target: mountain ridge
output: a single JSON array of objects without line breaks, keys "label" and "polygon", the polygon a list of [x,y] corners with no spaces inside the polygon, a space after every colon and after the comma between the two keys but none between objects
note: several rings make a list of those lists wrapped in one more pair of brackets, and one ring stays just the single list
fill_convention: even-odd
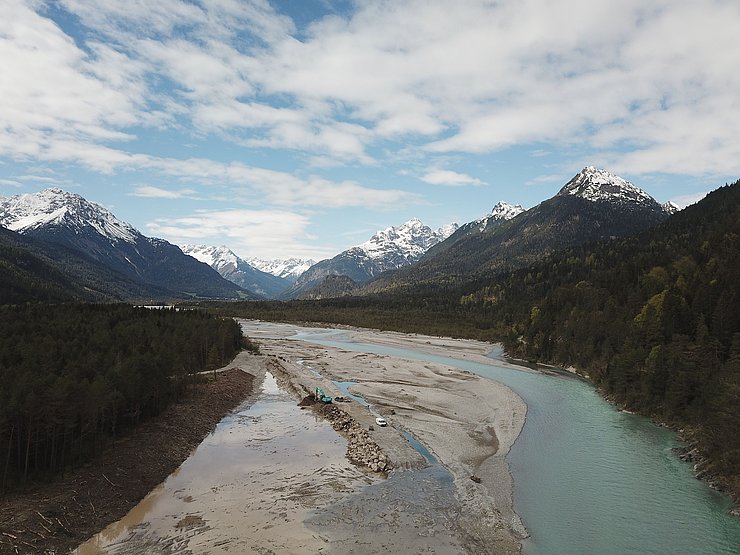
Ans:
[{"label": "mountain ridge", "polygon": [[223,277],[245,289],[252,291],[266,298],[275,298],[291,285],[291,281],[255,268],[224,245],[217,247],[213,246],[197,245],[180,245],[181,250],[186,254],[210,266]]},{"label": "mountain ridge", "polygon": [[669,215],[662,206],[648,194],[622,178],[588,165],[566,183],[557,194],[532,208],[519,212],[510,219],[493,221],[496,225],[479,226],[478,220],[465,225],[447,239],[428,251],[417,264],[377,278],[363,286],[361,294],[373,293],[426,281],[453,283],[477,274],[510,271],[532,263],[554,252],[568,247],[636,233],[662,222]]},{"label": "mountain ridge", "polygon": [[350,248],[329,259],[318,262],[301,275],[292,287],[283,296],[287,298],[298,298],[306,294],[329,276],[335,275],[344,276],[359,284],[363,283],[384,272],[413,264],[419,260],[428,249],[447,238],[451,232],[457,230],[457,224],[453,223],[434,230],[425,225],[417,218],[413,218],[398,226],[390,226],[375,233],[371,238],[359,245]]},{"label": "mountain ridge", "polygon": [[238,298],[254,296],[219,275],[215,270],[183,254],[179,248],[162,239],[147,237],[128,224],[118,219],[107,209],[76,194],[50,187],[40,192],[0,198],[0,226],[17,229],[20,234],[51,245],[58,245],[76,252],[89,262],[86,271],[109,275],[111,271],[120,276],[117,280],[139,283],[143,291],[149,290],[153,297],[162,298],[164,291],[170,297]]}]

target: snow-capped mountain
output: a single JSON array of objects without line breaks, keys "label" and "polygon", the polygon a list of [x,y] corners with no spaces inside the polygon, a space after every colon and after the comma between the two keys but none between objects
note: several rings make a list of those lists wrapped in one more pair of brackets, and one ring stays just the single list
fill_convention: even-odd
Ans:
[{"label": "snow-capped mountain", "polygon": [[448,224],[436,230],[432,230],[418,219],[414,218],[399,226],[391,226],[374,234],[368,241],[344,251],[331,259],[321,261],[310,268],[299,277],[294,286],[285,294],[293,299],[320,283],[328,275],[338,275],[347,276],[358,283],[363,283],[383,272],[400,268],[415,263],[433,246],[447,238],[458,228],[457,224]]},{"label": "snow-capped mountain", "polygon": [[260,270],[254,267],[225,246],[217,247],[213,246],[181,245],[181,250],[186,254],[210,266],[223,277],[245,289],[249,290],[268,298],[274,298],[290,286],[292,282],[285,279]]},{"label": "snow-capped mountain", "polygon": [[606,201],[619,203],[646,204],[650,205],[658,204],[653,197],[630,182],[605,170],[596,168],[588,165],[575,176],[559,191],[557,195],[573,195],[594,202]]},{"label": "snow-capped mountain", "polygon": [[187,244],[185,245],[180,245],[181,250],[186,254],[210,266],[218,271],[231,267],[235,267],[241,259],[226,246],[217,247],[213,246],[197,245]]},{"label": "snow-capped mountain", "polygon": [[426,257],[431,256],[467,236],[474,235],[486,232],[492,232],[495,228],[519,215],[525,211],[523,207],[519,204],[513,205],[505,201],[500,201],[495,205],[490,213],[471,222],[462,225],[449,235],[449,241],[441,241],[426,253]]},{"label": "snow-capped mountain", "polygon": [[671,201],[667,201],[667,202],[661,205],[664,211],[668,214],[674,214],[680,211],[681,209],[680,207]]},{"label": "snow-capped mountain", "polygon": [[377,261],[381,272],[390,269],[394,269],[412,263],[433,246],[449,237],[458,227],[454,222],[434,231],[419,220],[415,218],[397,227],[391,226],[374,234],[368,241],[345,252],[350,252],[359,257],[365,257]]},{"label": "snow-capped mountain", "polygon": [[244,260],[255,268],[259,270],[287,280],[293,283],[307,270],[317,262],[311,259],[292,258],[267,260],[253,257],[251,257]]},{"label": "snow-capped mountain", "polygon": [[473,222],[474,226],[483,231],[492,226],[501,222],[509,220],[524,212],[524,208],[520,204],[512,205],[504,201],[499,201],[493,208],[491,213]]},{"label": "snow-capped mountain", "polygon": [[65,227],[78,233],[92,232],[107,238],[114,242],[121,241],[135,243],[138,233],[135,228],[117,218],[105,208],[78,195],[64,191],[58,188],[50,188],[34,194],[23,194],[0,199],[0,222],[9,229],[23,234],[32,230],[55,226]]},{"label": "snow-capped mountain", "polygon": [[[168,291],[170,296],[227,297],[232,298],[247,295],[238,286],[224,279],[212,269],[183,254],[177,247],[161,239],[145,237],[132,226],[118,219],[107,209],[78,195],[53,187],[37,193],[0,198],[0,224],[23,235],[79,253],[93,263],[101,265],[126,279],[151,286],[153,297]],[[110,280],[101,272],[100,281]]]},{"label": "snow-capped mountain", "polygon": [[658,202],[645,192],[622,178],[593,167],[586,167],[565,184],[558,194],[525,211],[520,211],[521,207],[510,210],[505,206],[499,206],[492,212],[501,215],[501,219],[488,217],[465,224],[447,240],[430,249],[418,263],[373,281],[364,287],[362,292],[376,292],[437,279],[444,283],[473,276],[488,276],[525,267],[557,251],[580,245],[638,233],[664,221],[669,215]]}]

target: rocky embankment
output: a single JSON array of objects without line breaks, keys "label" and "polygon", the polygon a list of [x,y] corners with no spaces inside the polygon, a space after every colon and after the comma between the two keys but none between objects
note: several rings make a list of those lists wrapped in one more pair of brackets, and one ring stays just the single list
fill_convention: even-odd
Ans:
[{"label": "rocky embankment", "polygon": [[372,438],[366,429],[344,410],[335,404],[325,404],[318,402],[312,393],[306,394],[315,385],[303,383],[295,375],[288,372],[282,363],[291,364],[288,360],[282,357],[276,357],[268,363],[270,370],[283,387],[301,400],[299,406],[309,408],[329,422],[335,430],[348,441],[347,454],[347,459],[359,466],[365,467],[374,472],[387,473],[393,469],[390,459],[377,443]]},{"label": "rocky embankment", "polygon": [[700,443],[696,438],[696,434],[687,432],[680,428],[678,431],[680,437],[685,441],[687,445],[683,447],[673,448],[680,459],[691,464],[693,472],[696,478],[705,482],[713,489],[729,494],[732,497],[734,504],[733,508],[728,512],[735,517],[740,517],[740,489],[736,483],[734,484],[720,472],[715,469],[710,459],[705,455]]},{"label": "rocky embankment", "polygon": [[309,396],[302,401],[301,405],[306,407],[306,402],[310,403],[313,410],[327,420],[335,430],[348,440],[347,458],[355,464],[366,467],[375,472],[389,472],[393,468],[387,456],[378,445],[370,436],[366,430],[349,415],[335,405],[318,403]]}]

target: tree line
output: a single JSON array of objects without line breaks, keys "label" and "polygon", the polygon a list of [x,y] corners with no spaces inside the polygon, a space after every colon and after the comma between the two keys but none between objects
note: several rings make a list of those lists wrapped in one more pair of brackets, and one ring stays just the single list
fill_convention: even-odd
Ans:
[{"label": "tree line", "polygon": [[0,306],[0,456],[2,492],[23,485],[31,479],[48,477],[88,460],[113,439],[143,420],[159,413],[169,404],[183,395],[196,373],[224,365],[241,349],[243,340],[240,327],[235,321],[214,316],[201,311],[164,309],[154,310],[123,305],[62,304],[48,305]]}]

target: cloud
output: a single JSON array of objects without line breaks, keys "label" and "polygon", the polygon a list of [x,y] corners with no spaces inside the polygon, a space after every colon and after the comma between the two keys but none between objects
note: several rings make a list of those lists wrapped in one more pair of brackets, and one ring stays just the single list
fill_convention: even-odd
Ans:
[{"label": "cloud", "polygon": [[[599,153],[612,167],[632,173],[740,174],[740,148],[733,133],[740,125],[740,51],[735,45],[740,16],[740,4],[733,0],[586,1],[582,0],[470,1],[456,4],[453,11],[445,0],[374,1],[351,4],[351,12],[324,17],[301,29],[266,0],[132,1],[104,0],[66,0],[45,9],[43,4],[8,0],[0,25],[0,129],[0,155],[22,160],[76,161],[102,172],[111,172],[142,156],[115,149],[114,144],[133,144],[147,129],[168,130],[190,138],[216,135],[230,144],[251,149],[288,149],[323,167],[333,164],[383,164],[401,149],[417,149],[428,160],[446,152],[484,154],[524,144],[544,152],[550,142]],[[81,26],[74,39],[47,14],[65,8]]]},{"label": "cloud", "polygon": [[19,188],[23,186],[23,184],[17,181],[8,179],[0,179],[0,185],[14,187]]},{"label": "cloud", "polygon": [[133,196],[147,198],[175,199],[186,198],[194,198],[196,191],[192,189],[168,190],[152,186],[137,186],[131,194]]},{"label": "cloud", "polygon": [[26,174],[28,175],[20,175],[15,177],[18,179],[24,181],[34,181],[44,183],[58,183],[60,180],[56,178],[46,176],[42,176],[34,175]]},{"label": "cloud", "polygon": [[479,186],[484,184],[481,180],[463,173],[460,173],[448,170],[432,170],[421,177],[421,180],[430,184],[456,187],[472,185]]},{"label": "cloud", "polygon": [[382,209],[396,208],[399,203],[417,203],[423,201],[419,196],[397,189],[379,189],[366,187],[349,180],[337,182],[314,176],[304,179],[286,172],[250,166],[237,162],[225,164],[206,159],[179,159],[145,158],[141,160],[133,160],[132,163],[140,167],[154,169],[168,175],[189,179],[206,180],[222,183],[229,183],[236,187],[259,193],[270,203],[281,206],[317,206],[325,208],[338,208],[355,206]]},{"label": "cloud", "polygon": [[318,259],[335,255],[311,244],[311,236],[308,231],[310,220],[304,215],[289,211],[234,209],[231,210],[199,211],[188,216],[176,218],[160,218],[146,225],[148,232],[155,236],[162,237],[176,244],[192,243],[209,245],[220,244],[226,240],[230,248],[243,258],[252,257],[275,258],[275,257],[308,256]]}]

